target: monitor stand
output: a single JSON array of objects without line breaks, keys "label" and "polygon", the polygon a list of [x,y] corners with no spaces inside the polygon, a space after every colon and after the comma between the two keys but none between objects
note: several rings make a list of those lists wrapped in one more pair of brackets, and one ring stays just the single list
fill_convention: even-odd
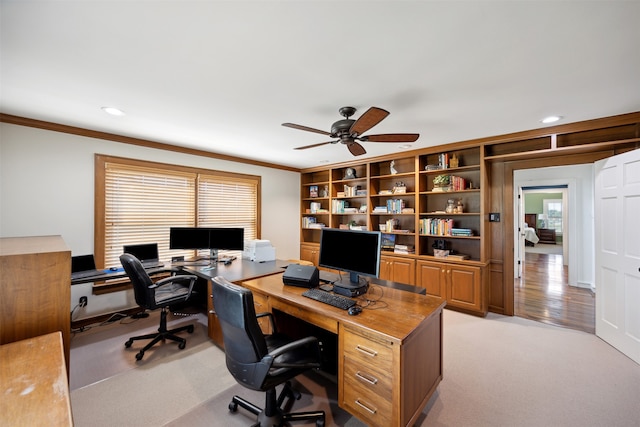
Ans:
[{"label": "monitor stand", "polygon": [[364,278],[361,282],[359,275],[355,273],[349,273],[349,279],[342,279],[338,280],[333,283],[333,292],[337,294],[352,297],[358,296],[366,293],[370,284]]},{"label": "monitor stand", "polygon": [[210,262],[208,266],[203,268],[202,267],[202,271],[206,271],[214,269],[217,267],[218,257],[218,249],[210,249],[210,254],[209,258],[208,258]]}]

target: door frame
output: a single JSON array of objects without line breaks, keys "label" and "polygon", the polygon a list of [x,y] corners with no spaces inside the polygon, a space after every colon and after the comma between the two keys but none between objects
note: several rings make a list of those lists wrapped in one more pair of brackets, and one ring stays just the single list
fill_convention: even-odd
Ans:
[{"label": "door frame", "polygon": [[505,211],[504,223],[501,228],[504,235],[504,244],[502,248],[502,263],[497,265],[503,268],[501,272],[502,278],[501,300],[504,306],[504,315],[514,316],[514,265],[512,261],[514,256],[514,220],[515,216],[508,213],[513,212],[514,202],[514,171],[552,166],[565,166],[585,164],[591,164],[606,157],[610,157],[614,153],[606,152],[597,152],[595,153],[586,153],[556,157],[498,162],[502,164],[501,170],[502,176],[502,191],[498,193]]}]

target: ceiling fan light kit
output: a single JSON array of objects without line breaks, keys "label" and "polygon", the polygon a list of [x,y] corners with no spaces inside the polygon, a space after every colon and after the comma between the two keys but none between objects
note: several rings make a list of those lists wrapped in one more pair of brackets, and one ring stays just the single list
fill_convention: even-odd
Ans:
[{"label": "ceiling fan light kit", "polygon": [[347,146],[352,155],[357,156],[365,154],[367,150],[358,142],[379,142],[386,143],[409,142],[414,142],[419,138],[419,134],[411,133],[380,134],[376,135],[362,135],[386,118],[390,113],[383,109],[376,107],[371,107],[356,120],[350,118],[357,110],[353,107],[341,107],[338,112],[345,118],[337,121],[331,126],[331,133],[317,129],[291,123],[283,123],[282,126],[329,136],[336,139],[334,140],[300,147],[296,147],[297,150],[318,147],[323,145],[341,143]]}]

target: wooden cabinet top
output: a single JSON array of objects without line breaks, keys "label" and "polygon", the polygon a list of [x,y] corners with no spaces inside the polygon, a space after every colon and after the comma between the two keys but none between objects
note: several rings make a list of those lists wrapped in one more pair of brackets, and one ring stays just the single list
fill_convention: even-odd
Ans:
[{"label": "wooden cabinet top", "polygon": [[0,256],[9,256],[40,253],[63,252],[69,250],[61,236],[57,235],[50,236],[15,237],[0,238]]},{"label": "wooden cabinet top", "polygon": [[62,341],[60,332],[56,332],[31,338],[0,346],[0,358],[2,365],[0,372],[0,384],[2,384],[2,399],[0,415],[0,425],[17,425],[27,426],[42,425],[69,426],[73,425]]}]

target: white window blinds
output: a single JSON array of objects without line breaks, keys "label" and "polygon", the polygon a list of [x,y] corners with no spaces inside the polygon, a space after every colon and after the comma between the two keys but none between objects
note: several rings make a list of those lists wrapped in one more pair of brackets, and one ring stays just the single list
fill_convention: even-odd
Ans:
[{"label": "white window blinds", "polygon": [[194,255],[194,251],[169,250],[169,227],[240,227],[245,229],[245,239],[258,239],[260,177],[247,175],[211,171],[101,156],[97,156],[96,197],[105,196],[101,204],[98,199],[96,215],[96,256],[104,255],[104,266],[120,266],[119,258],[124,245],[148,243],[158,243],[160,260],[169,260],[172,256],[183,255],[188,257]]}]

